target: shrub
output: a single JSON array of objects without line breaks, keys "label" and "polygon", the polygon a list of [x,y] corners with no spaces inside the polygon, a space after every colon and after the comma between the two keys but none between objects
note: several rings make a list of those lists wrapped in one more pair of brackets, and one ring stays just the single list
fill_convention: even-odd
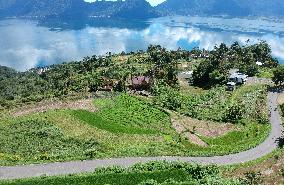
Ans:
[{"label": "shrub", "polygon": [[158,82],[153,89],[153,93],[155,96],[155,97],[154,101],[156,105],[172,110],[177,110],[181,108],[183,102],[183,98],[178,90],[175,89],[161,82]]},{"label": "shrub", "polygon": [[245,173],[245,182],[249,185],[257,185],[261,183],[262,181],[261,173],[259,172],[254,172],[253,171]]},{"label": "shrub", "polygon": [[280,108],[283,115],[284,113],[284,104],[280,105]]}]

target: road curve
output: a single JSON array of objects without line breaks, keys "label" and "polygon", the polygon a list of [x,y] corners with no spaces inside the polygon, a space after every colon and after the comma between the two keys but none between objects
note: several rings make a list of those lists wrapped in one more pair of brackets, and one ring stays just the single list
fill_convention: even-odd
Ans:
[{"label": "road curve", "polygon": [[246,151],[235,154],[225,155],[226,156],[203,157],[138,157],[120,158],[104,159],[85,161],[57,162],[59,163],[41,164],[31,165],[4,167],[0,167],[0,180],[7,179],[16,179],[36,177],[43,176],[43,175],[50,176],[61,175],[74,174],[88,172],[93,172],[96,168],[103,167],[107,167],[116,165],[118,166],[127,167],[140,162],[143,163],[153,161],[164,161],[162,160],[171,161],[194,162],[204,164],[209,164],[226,165],[233,164],[242,163],[254,160],[264,156],[270,153],[278,147],[278,143],[277,140],[282,137],[282,129],[283,129],[280,115],[277,109],[277,101],[278,93],[274,92],[269,92],[268,97],[268,103],[270,114],[270,122],[272,126],[271,132],[269,136],[263,143],[256,147]]}]

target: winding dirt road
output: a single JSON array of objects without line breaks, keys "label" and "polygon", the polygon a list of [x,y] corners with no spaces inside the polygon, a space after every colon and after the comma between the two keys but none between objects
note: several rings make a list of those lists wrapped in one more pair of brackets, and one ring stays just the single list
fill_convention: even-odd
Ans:
[{"label": "winding dirt road", "polygon": [[226,156],[203,157],[142,157],[116,158],[100,160],[82,161],[63,162],[57,163],[46,164],[30,165],[20,166],[4,167],[0,167],[0,179],[15,179],[35,177],[45,175],[49,176],[60,175],[74,174],[78,173],[91,172],[95,171],[96,168],[103,167],[107,167],[116,165],[118,166],[127,167],[140,162],[144,163],[151,161],[164,161],[162,160],[171,161],[194,162],[204,164],[209,164],[226,165],[233,164],[242,163],[254,160],[264,156],[270,153],[278,147],[278,139],[282,137],[282,130],[283,130],[281,118],[279,113],[277,109],[277,101],[278,93],[274,92],[270,92],[268,96],[268,103],[270,114],[270,122],[272,126],[271,132],[269,136],[263,143],[256,147],[246,151],[235,154],[225,155]]}]

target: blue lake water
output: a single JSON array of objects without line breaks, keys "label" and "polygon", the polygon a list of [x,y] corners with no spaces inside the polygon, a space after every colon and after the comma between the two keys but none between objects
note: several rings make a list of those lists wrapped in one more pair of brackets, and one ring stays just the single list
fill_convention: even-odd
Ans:
[{"label": "blue lake water", "polygon": [[46,20],[42,21],[36,20],[8,19],[10,20],[0,20],[0,65],[9,66],[21,71],[34,67],[66,62],[74,60],[79,60],[86,56],[95,55],[103,55],[108,52],[119,53],[123,51],[129,52],[148,48],[148,44],[159,44],[169,49],[174,49],[181,48],[189,50],[195,47],[205,48],[210,50],[217,44],[223,42],[230,44],[236,41],[244,45],[248,39],[251,43],[255,43],[261,40],[266,40],[271,46],[274,56],[282,62],[284,61],[284,20],[260,18],[256,19],[232,18],[234,19],[207,17],[165,17],[143,21],[99,19],[69,21],[51,20]]}]

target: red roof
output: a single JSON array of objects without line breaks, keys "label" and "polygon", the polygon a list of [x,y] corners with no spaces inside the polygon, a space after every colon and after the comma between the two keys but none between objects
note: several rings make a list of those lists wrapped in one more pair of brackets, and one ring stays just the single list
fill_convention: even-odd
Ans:
[{"label": "red roof", "polygon": [[150,83],[150,77],[144,76],[135,76],[137,77],[133,77],[132,80],[133,85],[142,85],[144,83],[148,83],[146,84]]}]

